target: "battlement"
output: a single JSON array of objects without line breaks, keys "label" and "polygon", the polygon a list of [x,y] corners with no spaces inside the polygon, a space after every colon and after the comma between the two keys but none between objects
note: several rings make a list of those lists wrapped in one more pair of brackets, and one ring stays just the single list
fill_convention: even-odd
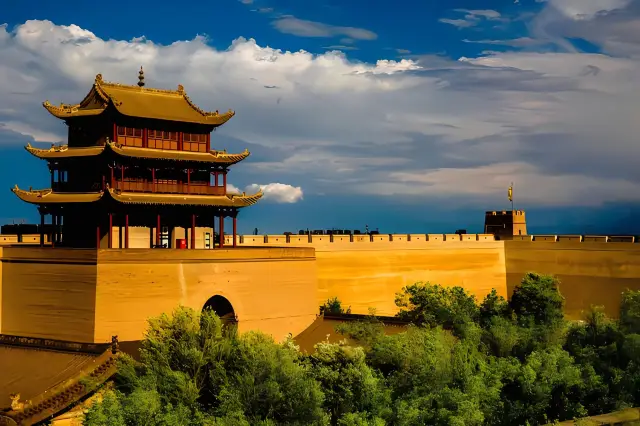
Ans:
[{"label": "battlement", "polygon": [[507,211],[488,211],[484,214],[487,216],[520,216],[524,217],[525,215],[525,211],[521,210],[509,210]]},{"label": "battlement", "polygon": [[[338,245],[343,244],[355,244],[362,243],[366,244],[387,243],[413,243],[417,244],[434,243],[479,242],[497,241],[501,239],[492,234],[384,234],[362,235],[315,235],[239,235],[237,244],[241,246],[283,245],[308,245],[312,246],[330,244]],[[517,235],[512,237],[512,241],[552,242],[561,243],[571,242],[588,243],[640,243],[640,236],[563,235]],[[225,244],[230,245],[233,241],[231,236],[226,236]]]},{"label": "battlement", "polygon": [[[417,244],[432,243],[479,242],[500,241],[502,237],[491,234],[369,234],[357,235],[352,234],[316,235],[285,235],[274,234],[270,235],[238,235],[237,245],[242,246],[306,245],[313,246],[329,244],[340,244],[413,243]],[[547,242],[564,243],[568,242],[591,243],[640,243],[640,236],[629,235],[625,236],[587,235],[516,235],[508,239],[514,241]],[[14,234],[0,234],[0,246],[31,245],[39,245],[39,235],[22,235],[20,239]],[[225,246],[230,247],[233,242],[233,237],[225,234]],[[45,234],[45,244],[49,246],[49,240]]]}]

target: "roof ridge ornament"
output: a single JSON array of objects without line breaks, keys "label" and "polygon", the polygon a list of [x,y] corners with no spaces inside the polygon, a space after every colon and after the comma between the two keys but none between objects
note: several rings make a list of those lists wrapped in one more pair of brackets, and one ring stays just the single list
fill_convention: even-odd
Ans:
[{"label": "roof ridge ornament", "polygon": [[102,74],[100,73],[96,75],[95,80],[95,84],[100,84],[104,83]]},{"label": "roof ridge ornament", "polygon": [[141,65],[138,77],[138,81],[139,80],[137,84],[140,88],[143,88],[145,85],[144,77],[145,79],[143,67]]}]

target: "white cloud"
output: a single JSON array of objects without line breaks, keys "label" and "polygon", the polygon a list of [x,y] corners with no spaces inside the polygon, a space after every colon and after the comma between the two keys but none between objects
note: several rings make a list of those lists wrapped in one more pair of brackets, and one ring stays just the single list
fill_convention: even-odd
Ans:
[{"label": "white cloud", "polygon": [[459,9],[455,9],[456,12],[464,13],[469,17],[477,18],[480,17],[491,20],[496,20],[501,18],[502,16],[500,13],[494,10],[479,10]]},{"label": "white cloud", "polygon": [[477,24],[476,21],[471,20],[459,19],[454,19],[440,18],[439,22],[451,25],[460,28],[466,28],[474,26]]},{"label": "white cloud", "polygon": [[508,21],[508,19],[503,17],[500,13],[494,10],[480,10],[458,9],[454,9],[454,12],[465,14],[464,18],[454,19],[443,18],[438,20],[439,22],[455,26],[459,28],[464,28],[473,27],[479,24],[482,19],[493,21]]},{"label": "white cloud", "polygon": [[266,200],[270,200],[279,203],[295,203],[303,199],[303,192],[301,187],[295,187],[291,185],[279,183],[271,183],[269,184],[252,184],[247,187],[247,191],[253,193],[257,192],[260,188],[264,193],[263,198]]},{"label": "white cloud", "polygon": [[[397,61],[382,59],[373,65],[351,60],[343,53],[283,52],[240,37],[227,50],[215,50],[202,38],[162,46],[144,38],[136,41],[102,40],[88,30],[73,26],[59,26],[47,21],[29,21],[10,32],[0,28],[0,132],[8,129],[45,141],[66,138],[66,127],[46,113],[40,104],[47,98],[53,103],[80,101],[99,72],[108,80],[135,85],[140,64],[144,66],[148,87],[172,88],[182,83],[195,102],[207,110],[236,109],[237,115],[211,137],[234,141],[218,148],[238,153],[250,144],[253,157],[235,167],[232,175],[247,182],[297,182],[308,197],[318,193],[367,194],[427,201],[439,196],[484,200],[503,196],[510,181],[516,182],[520,198],[535,204],[595,204],[623,200],[640,200],[640,176],[635,159],[640,156],[638,106],[640,95],[640,62],[634,58],[575,53],[497,53],[456,61],[435,57]],[[299,200],[303,196],[300,187],[272,183],[263,185],[265,197],[276,201]]]},{"label": "white cloud", "polygon": [[350,39],[359,40],[374,40],[378,37],[374,32],[361,28],[339,26],[335,26],[319,22],[300,19],[293,16],[283,16],[273,22],[273,26],[279,31],[283,33],[290,34],[302,37],[329,37],[344,36]]},{"label": "white cloud", "polygon": [[487,39],[481,40],[474,40],[464,39],[463,42],[470,43],[484,44],[495,45],[502,45],[512,47],[532,47],[541,46],[547,43],[543,40],[536,39],[529,37],[521,37],[516,39],[496,40],[491,40]]},{"label": "white cloud", "polygon": [[237,187],[227,182],[227,186],[226,187],[227,193],[238,194],[240,194],[244,191],[242,191]]},{"label": "white cloud", "polygon": [[625,8],[633,0],[548,0],[548,4],[564,14],[564,15],[573,19],[592,19],[597,13],[608,12],[617,9]]},{"label": "white cloud", "polygon": [[261,190],[264,192],[263,199],[278,203],[295,203],[303,199],[303,191],[301,187],[295,187],[291,185],[279,183],[259,184],[255,184],[247,185],[244,191],[229,183],[227,183],[227,192],[230,193],[240,194],[244,192],[246,193],[253,194]]}]

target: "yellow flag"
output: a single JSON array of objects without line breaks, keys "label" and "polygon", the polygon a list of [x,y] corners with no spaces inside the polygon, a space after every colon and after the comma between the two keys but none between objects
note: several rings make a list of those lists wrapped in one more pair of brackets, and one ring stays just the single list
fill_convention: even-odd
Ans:
[{"label": "yellow flag", "polygon": [[511,185],[508,190],[508,197],[509,201],[513,201],[513,185]]}]

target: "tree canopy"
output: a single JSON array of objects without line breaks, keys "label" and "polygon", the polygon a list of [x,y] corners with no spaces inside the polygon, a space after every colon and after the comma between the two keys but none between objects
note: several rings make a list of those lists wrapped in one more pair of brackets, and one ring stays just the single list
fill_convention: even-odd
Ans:
[{"label": "tree canopy", "polygon": [[[112,388],[105,388],[103,401],[92,404],[85,416],[86,426],[155,425],[334,425],[339,426],[426,425],[537,425],[604,413],[640,404],[640,291],[624,292],[618,320],[607,318],[600,307],[591,308],[580,323],[563,318],[564,301],[556,278],[532,273],[526,275],[507,301],[494,290],[479,302],[463,288],[417,283],[406,287],[397,295],[398,317],[411,323],[404,332],[385,336],[383,323],[373,316],[366,320],[342,324],[338,329],[348,340],[338,343],[319,342],[312,354],[302,353],[291,338],[279,343],[268,336],[253,332],[238,335],[232,325],[226,325],[210,310],[199,313],[181,306],[170,315],[150,319],[138,362],[123,355]],[[325,313],[345,313],[339,300],[332,297],[325,305]]]}]

